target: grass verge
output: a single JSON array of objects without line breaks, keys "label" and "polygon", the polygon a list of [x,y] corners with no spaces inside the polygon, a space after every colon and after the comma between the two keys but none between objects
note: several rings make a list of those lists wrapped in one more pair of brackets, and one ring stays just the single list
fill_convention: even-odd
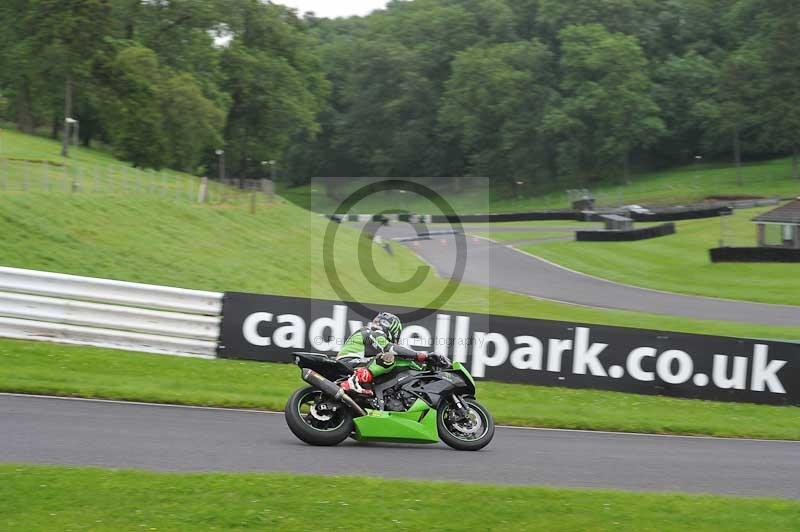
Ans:
[{"label": "grass verge", "polygon": [[[34,342],[0,340],[0,391],[184,404],[281,410],[292,391],[302,385],[297,368],[293,365],[227,360],[205,360]],[[530,426],[676,434],[686,434],[800,440],[800,408],[690,400],[599,391],[499,383],[482,381],[478,385],[478,398],[492,411],[497,423]]]},{"label": "grass verge", "polygon": [[[674,530],[795,530],[800,517],[800,503],[788,500],[657,493],[635,493],[607,490],[567,489],[390,480],[364,478],[242,473],[159,473],[88,468],[18,465],[0,465],[0,529],[9,530],[63,531],[68,530],[272,530],[351,529],[353,522],[369,521],[389,530],[598,530],[663,531]],[[357,508],[367,494],[378,494],[385,503],[370,504],[368,514]]]}]

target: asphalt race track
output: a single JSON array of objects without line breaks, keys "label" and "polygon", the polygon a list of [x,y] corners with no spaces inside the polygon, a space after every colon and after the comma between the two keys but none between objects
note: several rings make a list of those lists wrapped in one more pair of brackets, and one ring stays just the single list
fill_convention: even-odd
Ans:
[{"label": "asphalt race track", "polygon": [[[672,315],[703,319],[788,326],[796,326],[800,321],[800,306],[776,305],[727,300],[662,292],[613,282],[572,271],[512,248],[505,243],[496,243],[489,240],[467,236],[467,265],[462,282],[488,286],[545,299],[593,307]],[[455,263],[457,238],[453,235],[436,235],[428,240],[417,240],[404,243],[436,270],[441,277],[451,278]],[[407,237],[417,234],[411,225],[400,223],[381,227],[379,234],[387,238]],[[523,228],[513,228],[517,232]]]},{"label": "asphalt race track", "polygon": [[335,448],[308,447],[290,433],[281,414],[235,410],[210,409],[8,395],[0,394],[0,462],[81,465],[172,471],[266,471],[448,480],[490,483],[543,485],[771,496],[800,499],[800,442],[654,436],[576,431],[498,428],[494,441],[481,452],[459,452],[442,445],[359,444],[350,440]]}]

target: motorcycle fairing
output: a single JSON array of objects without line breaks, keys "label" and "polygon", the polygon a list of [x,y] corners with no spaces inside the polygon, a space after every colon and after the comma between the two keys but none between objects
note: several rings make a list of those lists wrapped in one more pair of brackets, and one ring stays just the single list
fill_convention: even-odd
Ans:
[{"label": "motorcycle fairing", "polygon": [[354,419],[355,431],[355,440],[375,440],[401,442],[426,443],[437,443],[439,439],[436,422],[436,411],[418,398],[407,411],[399,412],[367,409],[367,416],[358,417]]}]

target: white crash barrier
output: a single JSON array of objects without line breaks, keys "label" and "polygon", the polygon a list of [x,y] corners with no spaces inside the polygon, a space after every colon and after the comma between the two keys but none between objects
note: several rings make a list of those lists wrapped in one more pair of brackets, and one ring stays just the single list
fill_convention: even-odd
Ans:
[{"label": "white crash barrier", "polygon": [[153,353],[210,358],[215,358],[215,354],[217,342],[179,338],[94,328],[0,317],[0,337],[46,341],[61,343],[88,345],[110,348]]},{"label": "white crash barrier", "polygon": [[221,319],[222,293],[193,290],[4,267],[0,267],[0,337],[47,341],[98,346],[146,352],[213,358],[216,353]]},{"label": "white crash barrier", "polygon": [[141,308],[102,304],[5,292],[0,292],[0,316],[49,322],[129,331],[199,339],[216,340],[219,333],[220,317],[141,309]]},{"label": "white crash barrier", "polygon": [[152,309],[211,315],[217,315],[221,312],[222,300],[222,293],[202,291],[71,275],[5,267],[0,267],[0,290],[4,291],[69,299],[116,304]]}]

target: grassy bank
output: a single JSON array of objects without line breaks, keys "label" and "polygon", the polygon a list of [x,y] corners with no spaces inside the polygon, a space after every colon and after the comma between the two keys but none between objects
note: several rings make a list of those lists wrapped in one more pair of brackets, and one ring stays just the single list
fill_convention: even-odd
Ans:
[{"label": "grassy bank", "polygon": [[[46,193],[52,196],[53,203],[75,194],[100,194],[120,196],[145,195],[180,202],[197,201],[201,178],[169,169],[147,170],[133,167],[128,163],[116,159],[107,152],[83,147],[70,147],[69,158],[60,157],[60,143],[43,137],[23,134],[14,130],[0,129],[0,192],[4,195],[15,195],[31,193]],[[207,185],[206,196],[208,201],[219,204],[224,202],[227,207],[249,207],[252,197],[241,190],[210,181]]]},{"label": "grassy bank", "polygon": [[[0,199],[0,265],[209,290],[250,292],[338,299],[327,278],[321,255],[321,236],[325,221],[287,204],[276,204],[253,215],[246,210],[172,203],[148,197],[119,198],[96,196],[69,197],[54,205],[47,195],[28,194]],[[549,302],[481,287],[462,285],[447,304],[447,309],[624,326],[726,335],[792,339],[800,337],[800,327],[778,327],[720,322],[619,311],[600,310]],[[388,293],[366,279],[352,250],[358,246],[358,234],[343,226],[335,243],[336,262],[342,281],[357,301],[420,306],[442,291],[446,283],[431,271],[418,288],[399,294]],[[378,271],[393,281],[409,279],[422,263],[404,246],[395,246],[393,256],[376,247],[372,252]]]},{"label": "grassy bank", "polygon": [[781,304],[796,305],[800,302],[800,284],[797,280],[799,270],[797,264],[761,263],[750,264],[736,263],[723,263],[715,264],[710,261],[708,249],[718,247],[721,236],[729,245],[756,245],[755,226],[751,221],[754,216],[774,207],[734,211],[734,215],[722,218],[692,220],[677,222],[677,233],[666,237],[633,242],[544,242],[531,245],[520,245],[521,249],[575,270],[631,285],[689,294]]},{"label": "grassy bank", "polygon": [[[742,168],[742,184],[738,183],[736,167],[722,163],[702,163],[634,175],[632,185],[621,185],[621,179],[606,179],[589,183],[564,183],[547,190],[530,190],[522,197],[513,198],[494,196],[485,189],[465,191],[457,195],[448,194],[447,199],[459,213],[510,212],[569,208],[570,204],[565,190],[573,188],[588,188],[595,197],[598,206],[613,207],[629,204],[656,205],[668,205],[700,202],[709,197],[730,196],[789,197],[800,195],[800,183],[791,177],[791,158],[782,158],[745,164]],[[332,209],[337,203],[326,196],[324,188],[317,184],[281,190],[281,194],[291,201],[306,208],[314,208],[319,210]],[[409,196],[403,198],[403,208],[418,213],[429,213],[431,206],[429,202]],[[390,200],[364,201],[361,212],[377,212],[392,205]]]},{"label": "grassy bank", "polygon": [[[730,164],[712,162],[695,164],[633,175],[632,185],[620,185],[621,179],[609,179],[587,184],[580,188],[588,187],[596,198],[599,206],[616,206],[630,204],[653,205],[685,204],[702,201],[708,197],[731,196],[790,197],[800,194],[800,183],[791,177],[791,158],[782,158],[772,160],[749,163],[742,165],[742,185],[738,183],[736,167]],[[492,203],[496,212],[509,212],[557,207],[568,208],[567,197],[563,190],[554,192],[539,195],[534,198],[500,199]]]},{"label": "grassy bank", "polygon": [[[32,342],[0,340],[0,391],[186,404],[282,410],[290,393],[303,384],[295,365],[226,360],[204,360]],[[478,397],[492,412],[498,423],[513,425],[656,433],[716,435],[730,437],[753,437],[800,440],[800,408],[689,400],[608,392],[498,383],[481,381],[478,385]]]},{"label": "grassy bank", "polygon": [[[800,518],[800,503],[787,500],[696,495],[635,493],[607,490],[564,489],[371,479],[367,478],[325,477],[279,474],[214,474],[158,473],[90,468],[19,465],[0,465],[0,528],[7,530],[30,530],[53,531],[74,530],[118,531],[129,530],[270,530],[351,529],[354,522],[378,523],[386,530],[605,530],[656,531],[679,530],[794,530]],[[368,513],[358,507],[365,494],[379,494],[385,504],[370,504]]]},{"label": "grassy bank", "polygon": [[[255,211],[225,204],[198,204],[187,198],[162,197],[136,188],[123,194],[99,192],[74,193],[16,192],[0,196],[0,265],[209,290],[250,292],[338,299],[327,278],[322,253],[322,236],[328,224],[323,218],[281,200],[261,206]],[[480,287],[462,285],[446,305],[448,309],[583,322],[714,334],[794,339],[800,337],[800,327],[766,327],[617,311],[598,310],[548,302]],[[355,251],[360,240],[357,232],[341,226],[334,247],[335,262],[343,283],[357,301],[422,306],[444,289],[446,283],[431,271],[419,287],[396,295],[373,284],[362,272]],[[394,246],[392,256],[375,245],[371,251],[378,271],[391,281],[410,279],[422,262],[403,246]],[[50,151],[58,154],[59,144],[43,139],[5,132],[1,153],[15,156],[44,157]],[[76,165],[84,173],[101,172],[110,156],[82,148],[64,165]]]}]

